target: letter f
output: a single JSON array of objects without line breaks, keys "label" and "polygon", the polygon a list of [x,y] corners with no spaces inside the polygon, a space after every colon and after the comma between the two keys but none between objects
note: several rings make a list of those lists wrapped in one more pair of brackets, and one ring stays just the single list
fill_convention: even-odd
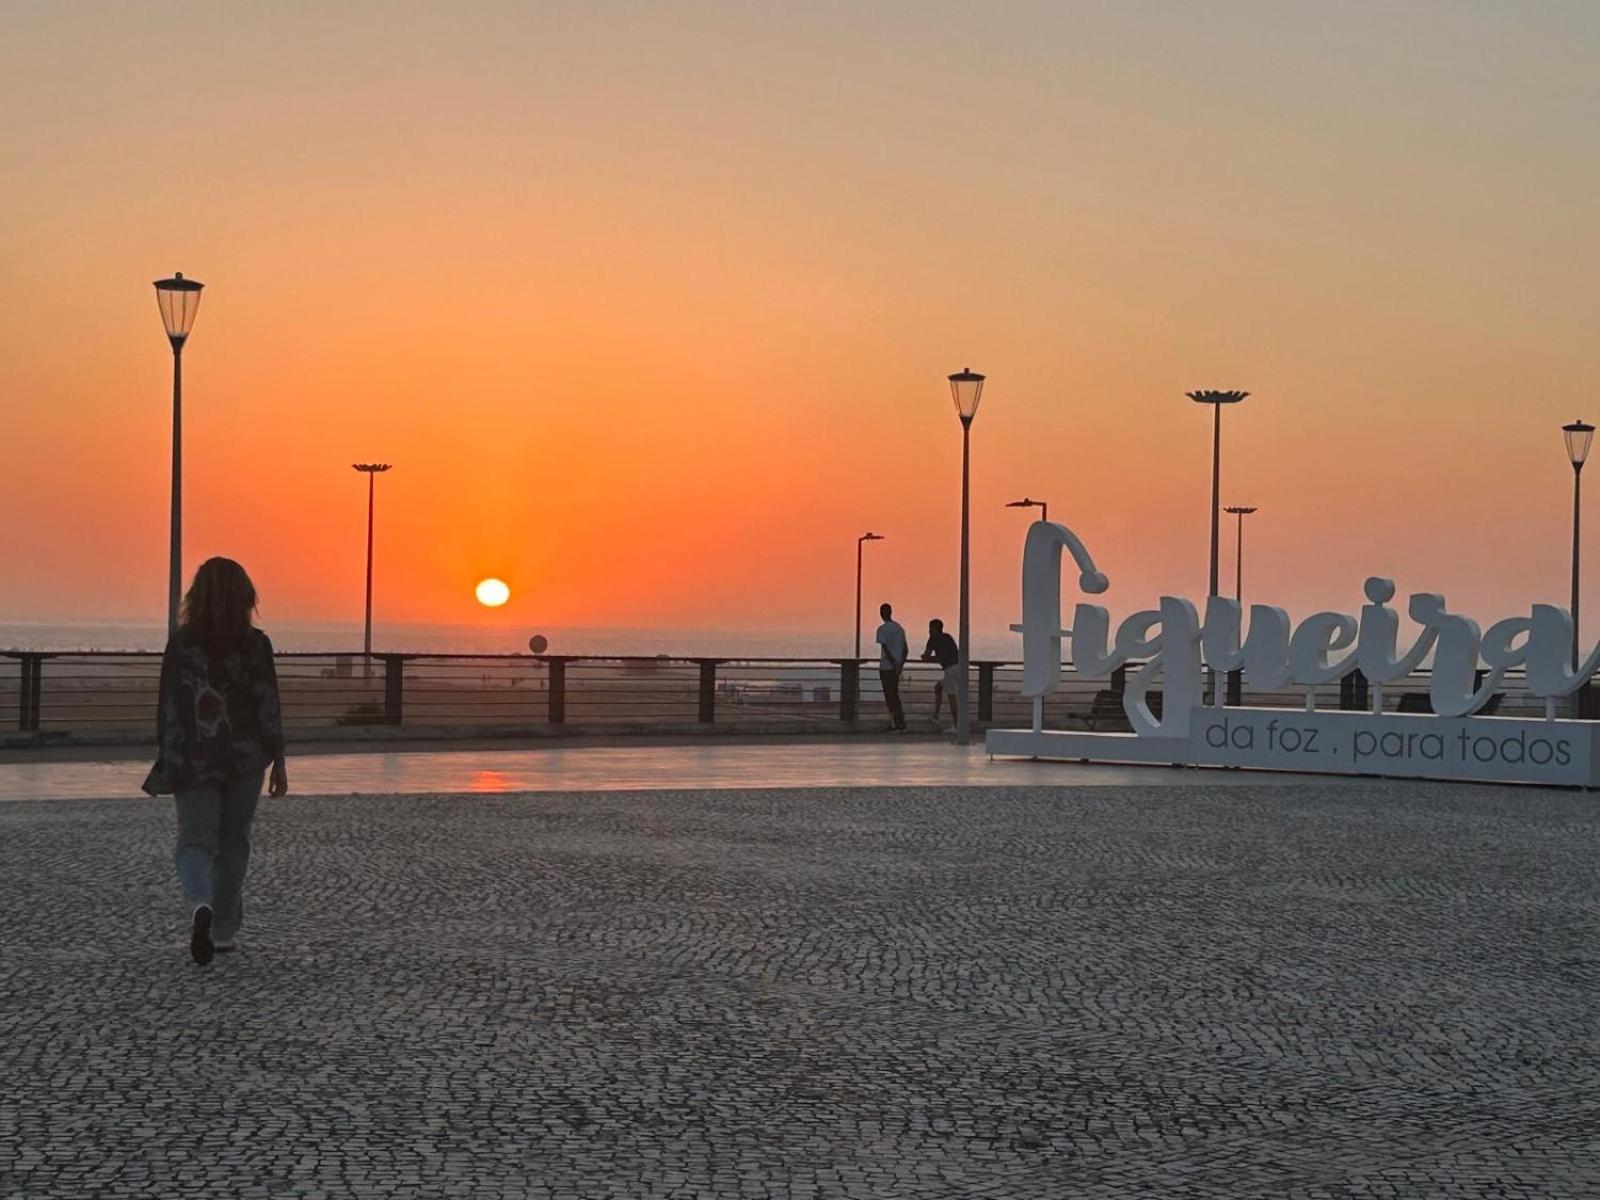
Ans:
[{"label": "letter f", "polygon": [[1059,524],[1041,521],[1033,523],[1026,536],[1022,569],[1023,624],[1011,628],[1023,636],[1023,676],[1021,695],[1035,699],[1053,691],[1059,681],[1063,630],[1061,626],[1061,554],[1066,546],[1080,571],[1079,586],[1085,593],[1100,594],[1110,585],[1108,579],[1098,571],[1084,544],[1071,530]]}]

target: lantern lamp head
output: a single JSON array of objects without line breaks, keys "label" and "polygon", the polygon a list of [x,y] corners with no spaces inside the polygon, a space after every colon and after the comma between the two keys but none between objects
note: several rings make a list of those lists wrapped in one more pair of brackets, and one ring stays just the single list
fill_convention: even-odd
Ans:
[{"label": "lantern lamp head", "polygon": [[178,271],[173,277],[155,281],[159,306],[166,333],[175,351],[181,349],[192,328],[198,308],[203,284],[185,277]]},{"label": "lantern lamp head", "polygon": [[954,403],[961,421],[968,425],[974,418],[980,401],[985,379],[984,375],[972,372],[969,368],[948,376]]},{"label": "lantern lamp head", "polygon": [[1577,420],[1563,427],[1564,438],[1570,460],[1575,470],[1581,470],[1590,448],[1595,427],[1581,420]]}]

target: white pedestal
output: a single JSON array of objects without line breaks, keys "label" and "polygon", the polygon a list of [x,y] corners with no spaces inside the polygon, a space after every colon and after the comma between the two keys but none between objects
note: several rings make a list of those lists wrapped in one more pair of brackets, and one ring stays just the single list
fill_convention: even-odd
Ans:
[{"label": "white pedestal", "polygon": [[1600,722],[1489,717],[1448,718],[1429,715],[1283,709],[1198,707],[1192,710],[1189,738],[1141,737],[1131,734],[991,729],[985,744],[992,755],[1071,761],[1184,765],[1413,778],[1471,780],[1590,787],[1600,785]]}]

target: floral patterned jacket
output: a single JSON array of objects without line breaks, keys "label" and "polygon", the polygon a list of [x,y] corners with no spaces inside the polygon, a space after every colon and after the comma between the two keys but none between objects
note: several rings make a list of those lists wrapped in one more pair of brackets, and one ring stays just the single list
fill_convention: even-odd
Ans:
[{"label": "floral patterned jacket", "polygon": [[252,628],[245,644],[214,658],[184,630],[177,631],[168,643],[162,665],[157,716],[158,758],[142,786],[152,796],[222,782],[260,772],[284,753],[281,711],[271,642],[264,632]]}]

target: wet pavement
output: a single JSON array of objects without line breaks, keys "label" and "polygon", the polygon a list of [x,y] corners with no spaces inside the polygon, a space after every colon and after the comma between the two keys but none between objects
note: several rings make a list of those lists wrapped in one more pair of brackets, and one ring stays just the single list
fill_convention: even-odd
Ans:
[{"label": "wet pavement", "polygon": [[[942,740],[920,738],[898,740],[614,743],[509,748],[503,745],[440,749],[375,750],[291,754],[291,790],[304,795],[495,793],[525,791],[604,791],[662,789],[798,788],[864,786],[1041,786],[1045,787],[1223,785],[1271,781],[1280,785],[1331,782],[1317,777],[1205,770],[990,759],[980,743],[963,749]],[[82,752],[69,761],[25,761],[0,754],[0,800],[104,799],[136,796],[149,763],[135,751],[108,751],[92,758]]]}]

